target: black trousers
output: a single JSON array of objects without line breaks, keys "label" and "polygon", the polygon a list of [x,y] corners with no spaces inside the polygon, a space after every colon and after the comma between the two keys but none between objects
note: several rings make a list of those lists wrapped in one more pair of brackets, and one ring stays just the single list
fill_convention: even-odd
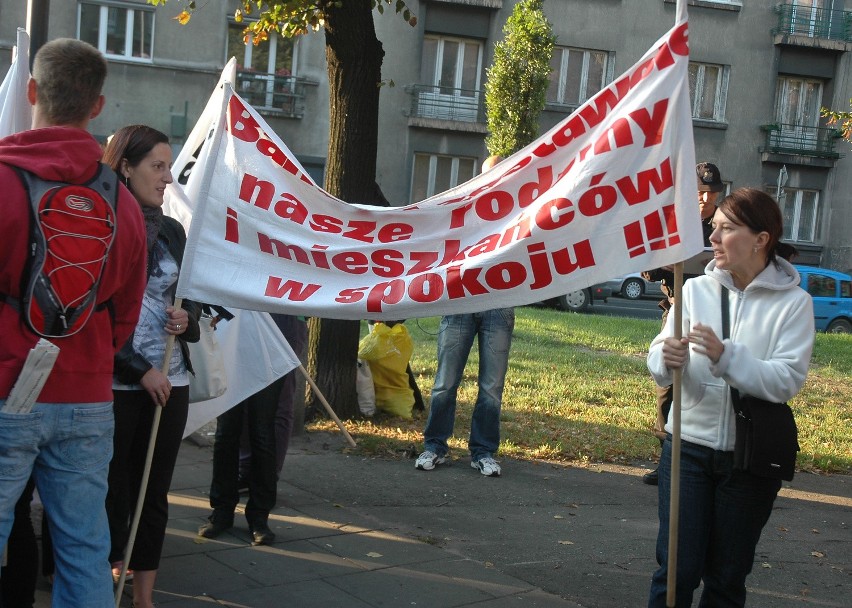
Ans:
[{"label": "black trousers", "polygon": [[250,527],[255,521],[265,523],[277,500],[277,476],[275,422],[279,396],[285,379],[279,379],[222,414],[217,419],[213,459],[213,476],[210,492],[210,505],[220,518],[231,518],[239,501],[238,480],[240,453],[240,440],[244,422],[247,424],[251,457],[248,479],[249,485],[249,496],[246,506],[245,514]]},{"label": "black trousers", "polygon": [[[114,391],[115,430],[114,441],[114,452],[109,471],[109,487],[106,502],[112,545],[110,555],[110,562],[122,561],[127,544],[130,528],[138,497],[156,407],[145,390],[130,391]],[[168,493],[187,418],[189,393],[188,387],[173,387],[168,402],[162,410],[146,493],[129,567],[135,570],[158,570],[168,518]]]}]

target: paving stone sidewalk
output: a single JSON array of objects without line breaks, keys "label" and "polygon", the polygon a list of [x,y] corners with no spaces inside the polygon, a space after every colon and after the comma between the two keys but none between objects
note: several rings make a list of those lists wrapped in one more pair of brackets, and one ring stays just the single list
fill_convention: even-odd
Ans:
[{"label": "paving stone sidewalk", "polygon": [[[251,547],[245,519],[239,513],[234,529],[215,540],[198,539],[196,530],[210,511],[207,501],[213,454],[207,437],[197,434],[183,443],[172,486],[170,519],[155,599],[162,608],[235,607],[350,608],[510,608],[631,608],[645,605],[650,575],[654,568],[657,490],[640,482],[645,467],[613,466],[578,467],[502,459],[503,477],[487,479],[471,468],[466,455],[430,472],[417,471],[408,456],[367,457],[346,449],[339,435],[321,433],[294,437],[279,485],[279,504],[269,522],[278,539],[271,547]],[[822,476],[800,473],[783,490],[758,548],[753,574],[748,578],[750,608],[835,607],[852,606],[852,479],[846,476]],[[45,584],[41,585],[37,607],[50,606]]]}]

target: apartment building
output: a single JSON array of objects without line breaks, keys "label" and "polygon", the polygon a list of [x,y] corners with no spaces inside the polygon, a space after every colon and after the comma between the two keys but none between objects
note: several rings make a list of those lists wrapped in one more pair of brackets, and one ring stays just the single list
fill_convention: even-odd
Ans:
[{"label": "apartment building", "polygon": [[[852,270],[852,146],[818,116],[820,106],[848,109],[852,91],[852,0],[688,0],[691,50],[690,80],[696,158],[717,163],[729,187],[759,186],[777,197],[785,218],[785,239],[799,247],[798,262]],[[92,123],[92,133],[104,137],[124,124],[143,122],[165,131],[179,145],[199,115],[228,56],[238,57],[238,92],[253,104],[317,180],[322,182],[328,138],[328,91],[322,31],[291,40],[275,37],[258,46],[242,44],[242,26],[233,22],[234,1],[208,0],[183,27],[172,18],[180,11],[176,1],[156,10],[142,0],[52,0],[50,6],[48,37],[75,36],[97,45],[110,60],[106,111]],[[384,47],[377,179],[386,196],[395,204],[414,202],[472,178],[485,156],[484,79],[514,0],[410,0],[407,5],[419,19],[413,28],[391,10],[375,15],[376,32]],[[634,63],[675,21],[676,0],[546,0],[544,9],[557,37],[546,108],[541,117],[542,131],[554,125]],[[0,0],[0,70],[8,68],[16,27],[25,25],[26,0]]]}]

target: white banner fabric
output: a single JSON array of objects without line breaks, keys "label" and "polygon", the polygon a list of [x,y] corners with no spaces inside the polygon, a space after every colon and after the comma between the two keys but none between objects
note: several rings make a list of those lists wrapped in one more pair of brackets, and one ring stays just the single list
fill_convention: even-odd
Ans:
[{"label": "white banner fabric", "polygon": [[17,28],[17,45],[13,49],[12,63],[0,87],[0,138],[26,130],[31,129],[32,113],[32,107],[27,98],[27,84],[30,76],[29,65],[29,37],[25,29]]},{"label": "white banner fabric", "polygon": [[350,205],[321,190],[303,171],[290,151],[251,107],[225,85],[220,113],[207,146],[197,202],[177,293],[185,297],[248,309],[342,319],[397,319],[478,311],[542,301],[623,274],[682,261],[701,251],[703,240],[695,192],[694,153],[688,83],[687,20],[683,20],[664,36],[634,66],[547,133],[488,172],[430,199],[404,207],[381,208]]},{"label": "white banner fabric", "polygon": [[[300,361],[268,314],[249,310],[229,309],[236,316],[231,320],[218,323],[216,335],[221,348],[227,374],[227,391],[219,398],[192,404],[184,431],[184,438],[246,398],[259,391],[298,366]],[[190,231],[201,172],[193,173],[192,169],[198,161],[204,162],[203,145],[211,134],[210,130],[218,117],[222,103],[224,83],[234,83],[236,75],[236,61],[232,58],[227,64],[205,108],[173,164],[172,171],[176,181],[168,186],[163,209],[165,213],[181,222],[186,230]],[[221,304],[214,300],[201,300],[211,304]],[[184,263],[182,273],[187,271]]]}]

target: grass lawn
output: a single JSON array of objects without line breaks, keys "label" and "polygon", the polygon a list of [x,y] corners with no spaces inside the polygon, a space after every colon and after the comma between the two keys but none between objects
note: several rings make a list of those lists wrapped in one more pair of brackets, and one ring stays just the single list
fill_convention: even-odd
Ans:
[{"label": "grass lawn", "polygon": [[[659,321],[651,321],[569,313],[536,307],[516,308],[516,323],[501,413],[501,442],[499,455],[525,459],[543,459],[578,464],[598,462],[652,465],[659,452],[659,442],[649,433],[655,417],[655,394],[645,363],[646,348],[659,329]],[[811,370],[803,390],[791,403],[799,428],[800,453],[797,461],[801,470],[844,473],[852,471],[852,336],[817,334]],[[411,419],[379,413],[371,419],[347,421],[346,425],[358,443],[359,453],[400,457],[420,452],[426,415],[415,411]],[[436,368],[436,338],[440,317],[408,320],[406,325],[415,345],[411,365],[427,404]],[[454,438],[450,440],[453,456],[465,456],[472,406],[476,396],[477,352],[474,344],[459,394]],[[308,424],[308,429],[336,430],[335,425],[325,419]]]}]

